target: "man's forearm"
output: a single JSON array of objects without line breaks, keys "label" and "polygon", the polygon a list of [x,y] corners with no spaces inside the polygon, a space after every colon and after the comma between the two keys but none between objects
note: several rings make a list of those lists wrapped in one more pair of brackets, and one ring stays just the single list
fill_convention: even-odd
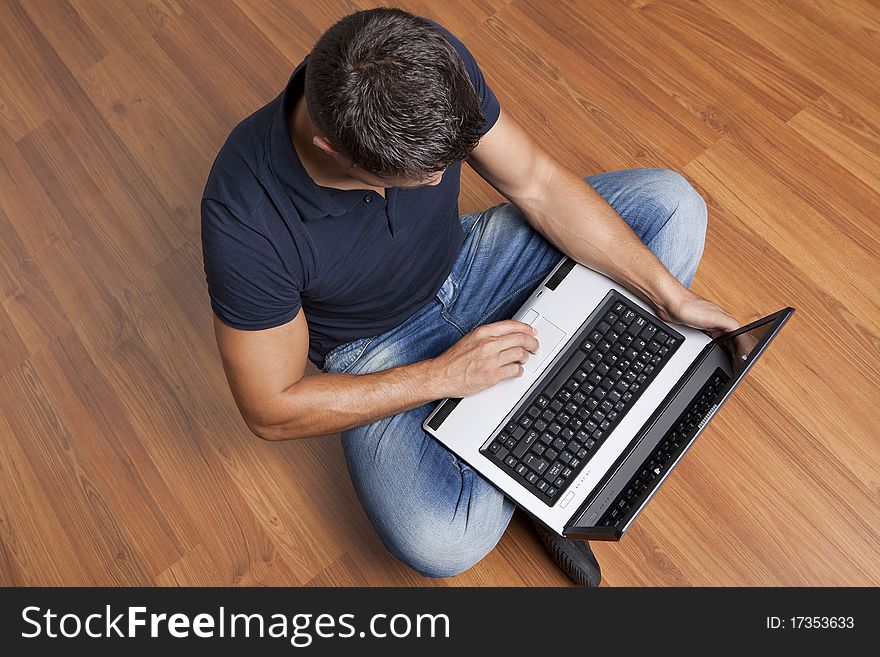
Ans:
[{"label": "man's forearm", "polygon": [[581,263],[607,275],[639,293],[656,306],[663,307],[682,287],[609,204],[591,187],[575,174],[557,165],[548,168],[542,181],[533,187],[536,191],[527,199],[517,202],[535,228],[561,251]]},{"label": "man's forearm", "polygon": [[326,373],[305,377],[286,390],[279,397],[272,416],[277,419],[270,424],[252,428],[260,437],[270,440],[284,440],[332,434],[369,423],[421,406],[443,396],[435,389],[431,363],[427,360],[378,372],[361,375]]}]

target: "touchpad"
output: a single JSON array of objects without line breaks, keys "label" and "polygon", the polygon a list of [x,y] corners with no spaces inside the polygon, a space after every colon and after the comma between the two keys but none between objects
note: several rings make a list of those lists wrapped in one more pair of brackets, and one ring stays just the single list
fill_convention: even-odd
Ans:
[{"label": "touchpad", "polygon": [[566,335],[566,333],[542,316],[539,315],[536,321],[530,323],[538,332],[536,338],[539,343],[539,349],[537,353],[530,355],[524,366],[525,371],[533,372],[539,369],[548,356]]}]

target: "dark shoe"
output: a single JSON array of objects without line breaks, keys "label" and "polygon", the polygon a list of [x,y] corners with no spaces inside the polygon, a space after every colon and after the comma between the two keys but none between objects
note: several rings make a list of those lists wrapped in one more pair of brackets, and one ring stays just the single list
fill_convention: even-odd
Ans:
[{"label": "dark shoe", "polygon": [[533,527],[554,561],[559,567],[576,585],[587,587],[598,587],[601,580],[601,569],[587,541],[566,539],[555,534],[533,520]]}]

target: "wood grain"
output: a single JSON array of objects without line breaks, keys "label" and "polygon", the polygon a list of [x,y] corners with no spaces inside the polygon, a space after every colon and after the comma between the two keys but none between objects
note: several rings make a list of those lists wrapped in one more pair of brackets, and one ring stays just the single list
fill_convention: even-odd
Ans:
[{"label": "wood grain", "polygon": [[[455,580],[427,580],[389,557],[355,498],[337,437],[268,444],[251,435],[238,415],[216,352],[200,252],[198,203],[212,160],[234,124],[277,95],[320,33],[349,11],[385,4],[363,0],[303,1],[89,0],[0,0],[0,585],[400,585],[404,586],[567,585],[519,511],[495,551]],[[583,175],[611,169],[654,166],[678,169],[691,179],[711,208],[707,246],[694,288],[747,320],[789,304],[799,312],[620,544],[594,544],[606,585],[879,585],[880,575],[880,442],[877,438],[880,368],[880,6],[870,1],[586,0],[458,0],[441,4],[414,0],[399,4],[444,23],[469,46],[506,110],[569,167]],[[459,208],[470,213],[503,199],[467,168]]]}]

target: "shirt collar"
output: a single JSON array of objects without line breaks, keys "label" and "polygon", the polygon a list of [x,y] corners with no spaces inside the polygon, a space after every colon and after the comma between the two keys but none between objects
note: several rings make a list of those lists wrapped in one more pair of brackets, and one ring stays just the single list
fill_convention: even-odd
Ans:
[{"label": "shirt collar", "polygon": [[330,216],[338,216],[348,213],[362,200],[365,190],[342,190],[317,185],[304,168],[292,142],[288,121],[291,112],[296,101],[303,93],[305,72],[308,56],[294,70],[284,90],[276,101],[278,105],[272,119],[268,137],[269,165],[293,201],[302,218],[307,221],[315,220]]}]

